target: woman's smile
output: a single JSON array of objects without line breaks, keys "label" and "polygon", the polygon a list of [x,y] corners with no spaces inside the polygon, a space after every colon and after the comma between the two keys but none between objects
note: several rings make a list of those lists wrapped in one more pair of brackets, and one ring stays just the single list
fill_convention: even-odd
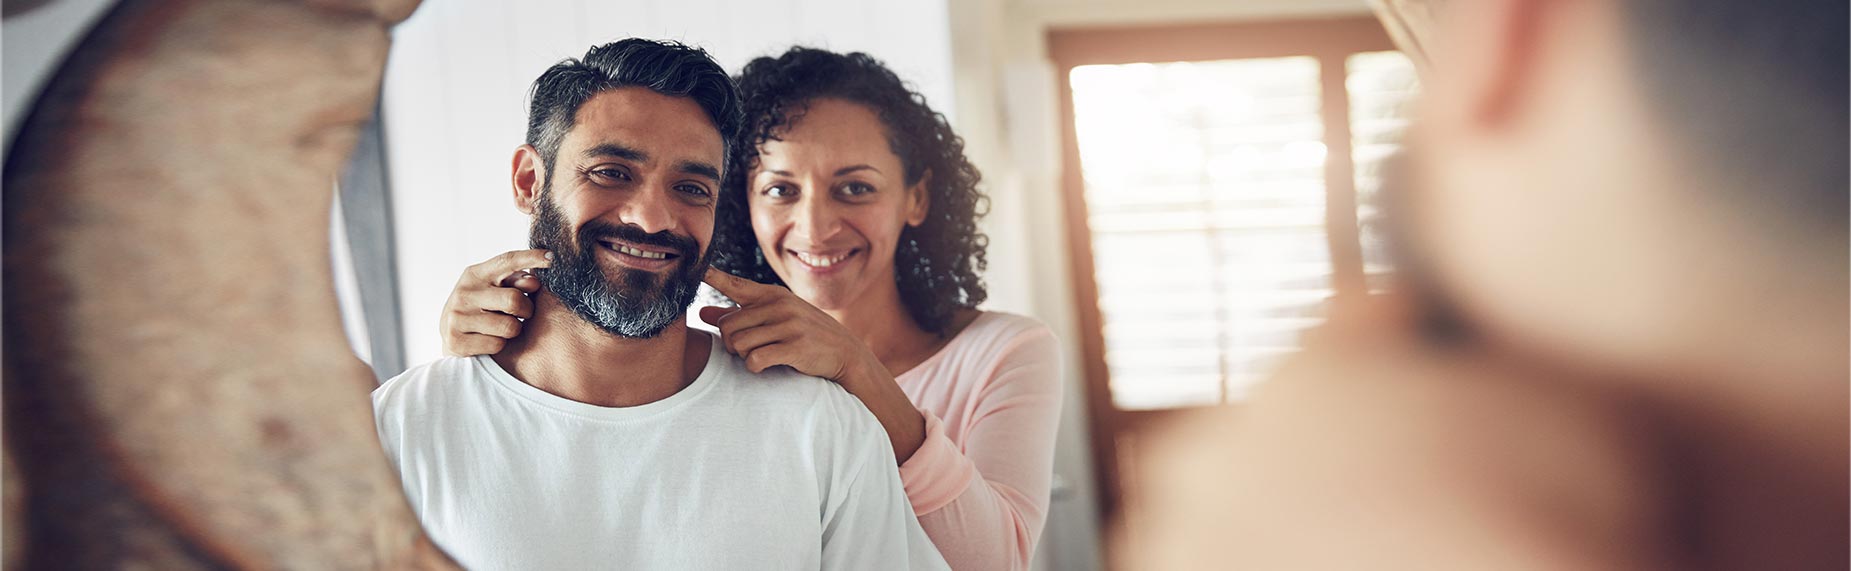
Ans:
[{"label": "woman's smile", "polygon": [[812,274],[821,275],[830,274],[841,270],[846,266],[845,262],[853,261],[859,261],[859,255],[864,251],[860,248],[851,248],[844,250],[840,249],[832,250],[805,250],[785,249],[786,255],[796,261],[795,267]]}]

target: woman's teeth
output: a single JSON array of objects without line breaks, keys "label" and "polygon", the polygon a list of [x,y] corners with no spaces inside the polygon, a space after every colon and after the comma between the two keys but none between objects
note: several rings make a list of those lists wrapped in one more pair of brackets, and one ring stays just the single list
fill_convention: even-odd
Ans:
[{"label": "woman's teeth", "polygon": [[804,264],[814,267],[821,268],[829,267],[848,258],[853,252],[853,251],[836,256],[818,256],[800,252],[793,252]]},{"label": "woman's teeth", "polygon": [[629,255],[649,259],[664,259],[668,256],[666,253],[647,251],[620,245],[614,246],[618,252]]}]

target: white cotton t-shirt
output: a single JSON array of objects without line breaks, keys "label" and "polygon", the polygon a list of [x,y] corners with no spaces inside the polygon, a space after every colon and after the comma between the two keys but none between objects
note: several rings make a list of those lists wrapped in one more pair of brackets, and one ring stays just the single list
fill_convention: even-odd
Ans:
[{"label": "white cotton t-shirt", "polygon": [[517,380],[488,357],[447,358],[416,367],[385,383],[373,393],[378,433],[416,514],[434,542],[469,569],[945,569],[945,563],[922,531],[905,496],[887,436],[867,408],[835,384],[780,367],[763,374],[749,373],[741,360],[721,350],[717,339],[705,369],[691,385],[664,400],[633,407],[600,407],[558,397]]}]

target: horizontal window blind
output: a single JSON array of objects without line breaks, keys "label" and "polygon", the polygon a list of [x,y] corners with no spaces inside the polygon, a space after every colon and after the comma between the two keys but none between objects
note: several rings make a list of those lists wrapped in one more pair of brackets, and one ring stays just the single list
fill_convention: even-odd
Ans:
[{"label": "horizontal window blind", "polygon": [[1349,95],[1353,157],[1364,270],[1371,292],[1382,291],[1391,274],[1382,226],[1380,199],[1384,161],[1399,150],[1409,119],[1412,100],[1419,90],[1418,78],[1412,61],[1399,51],[1355,53],[1346,59],[1346,89]]},{"label": "horizontal window blind", "polygon": [[1324,146],[1319,62],[1311,56],[1217,61],[1077,66],[1070,75],[1076,126],[1113,405],[1127,411],[1222,403],[1239,398],[1283,357],[1296,350],[1300,332],[1319,322],[1331,290],[1331,263],[1325,225]]}]

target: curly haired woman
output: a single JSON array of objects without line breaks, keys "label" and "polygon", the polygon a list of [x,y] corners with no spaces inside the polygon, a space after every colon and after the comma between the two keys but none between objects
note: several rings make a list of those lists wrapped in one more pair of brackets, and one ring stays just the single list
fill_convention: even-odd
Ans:
[{"label": "curly haired woman", "polygon": [[[1045,521],[1051,483],[1053,448],[1061,398],[1056,340],[1046,326],[1026,317],[975,309],[987,296],[982,279],[987,241],[976,225],[988,202],[977,187],[980,177],[946,120],[877,59],[796,46],[778,57],[757,57],[738,76],[746,125],[732,145],[711,248],[709,283],[741,306],[702,308],[700,318],[719,330],[723,344],[756,371],[780,365],[834,381],[862,401],[887,431],[908,497],[923,528],[954,569],[1026,569]],[[493,353],[519,331],[520,307],[497,307],[491,292],[510,286],[532,295],[540,284],[522,268],[546,267],[543,251],[511,252],[469,269],[446,305],[443,328],[447,352],[462,355]]]}]

